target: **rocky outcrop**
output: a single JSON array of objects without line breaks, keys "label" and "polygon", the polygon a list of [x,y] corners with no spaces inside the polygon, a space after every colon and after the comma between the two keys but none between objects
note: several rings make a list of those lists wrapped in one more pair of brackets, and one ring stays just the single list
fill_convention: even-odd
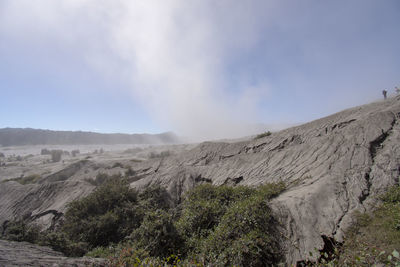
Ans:
[{"label": "rocky outcrop", "polygon": [[8,220],[19,219],[23,219],[48,228],[54,227],[63,214],[69,202],[75,199],[88,195],[95,187],[84,181],[69,181],[22,185],[14,181],[0,183],[0,225],[2,225]]},{"label": "rocky outcrop", "polygon": [[89,257],[77,258],[71,258],[65,257],[62,253],[54,251],[47,247],[39,246],[24,242],[17,242],[2,240],[0,240],[0,266],[9,267],[26,266],[30,266],[34,267],[38,266],[47,267],[45,266],[60,267],[68,267],[72,266],[76,267],[97,266],[107,266],[104,259],[88,258]]},{"label": "rocky outcrop", "polygon": [[[212,142],[205,142],[188,151],[167,157],[131,163],[133,174],[131,187],[143,188],[152,184],[159,184],[167,188],[173,198],[178,202],[183,193],[198,184],[203,183],[256,186],[262,183],[284,181],[288,186],[287,190],[272,201],[272,207],[279,222],[287,262],[291,264],[309,258],[309,253],[326,246],[326,242],[342,242],[345,229],[352,223],[352,212],[370,210],[376,201],[376,196],[385,191],[387,187],[399,182],[400,150],[400,96],[386,100],[346,110],[306,124],[281,131],[259,139],[234,143]],[[14,182],[0,183],[0,219],[5,219],[28,213],[31,218],[39,213],[45,216],[57,216],[45,212],[49,210],[63,212],[68,201],[85,195],[92,191],[94,187],[84,181],[84,169],[92,165],[87,163],[78,166],[81,170],[75,172],[76,166],[70,167],[72,176],[59,179],[59,174],[40,181],[40,184],[22,186]],[[45,220],[46,225],[51,226],[52,220]]]},{"label": "rocky outcrop", "polygon": [[226,143],[204,143],[193,149],[178,156],[159,161],[156,169],[150,169],[148,176],[133,183],[132,186],[141,187],[156,183],[166,186],[177,199],[183,192],[197,183],[207,181],[217,185],[227,184],[256,185],[268,182],[284,181],[289,188],[272,202],[276,217],[280,221],[282,229],[282,238],[286,251],[287,262],[292,264],[310,257],[308,253],[325,247],[324,240],[343,241],[343,231],[352,223],[352,212],[369,210],[376,201],[375,196],[385,191],[387,187],[399,182],[400,150],[400,97],[391,99],[354,108],[299,126],[281,131],[257,140],[230,144]]}]

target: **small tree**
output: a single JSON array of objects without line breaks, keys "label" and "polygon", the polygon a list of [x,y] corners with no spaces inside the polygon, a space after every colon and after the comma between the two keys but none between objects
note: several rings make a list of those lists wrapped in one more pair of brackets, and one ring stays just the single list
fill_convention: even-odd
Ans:
[{"label": "small tree", "polygon": [[63,152],[62,150],[52,150],[51,153],[51,158],[53,162],[59,162],[61,159]]},{"label": "small tree", "polygon": [[262,133],[257,135],[254,139],[254,140],[270,136],[272,133],[269,131]]},{"label": "small tree", "polygon": [[142,248],[149,252],[150,256],[163,257],[168,256],[179,250],[179,248],[183,242],[180,237],[175,227],[173,219],[173,215],[161,209],[150,212],[147,212],[141,225],[133,231],[129,238],[133,241],[138,248]]},{"label": "small tree", "polygon": [[78,150],[72,150],[71,153],[71,154],[74,158],[77,154],[80,154],[80,151]]},{"label": "small tree", "polygon": [[41,155],[51,155],[51,151],[47,149],[42,149],[41,151]]},{"label": "small tree", "polygon": [[85,242],[90,250],[99,246],[106,246],[110,243],[118,243],[131,233],[133,229],[137,228],[142,220],[144,212],[137,207],[137,194],[136,190],[130,188],[128,184],[117,178],[113,178],[97,188],[93,193],[79,200],[72,201],[68,206],[68,209],[65,215],[65,222],[62,229],[73,242]]}]

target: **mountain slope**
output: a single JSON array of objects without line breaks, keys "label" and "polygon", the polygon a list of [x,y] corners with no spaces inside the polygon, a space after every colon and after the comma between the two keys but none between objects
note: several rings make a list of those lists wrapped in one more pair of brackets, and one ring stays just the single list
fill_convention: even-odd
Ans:
[{"label": "mountain slope", "polygon": [[352,223],[352,212],[369,210],[375,201],[374,197],[385,191],[387,187],[399,182],[400,150],[400,97],[353,108],[297,127],[284,130],[261,139],[233,144],[221,143],[203,143],[193,150],[175,158],[169,158],[157,164],[145,179],[134,182],[133,186],[143,187],[150,184],[159,183],[167,187],[177,198],[184,191],[200,181],[209,181],[216,185],[225,184],[258,185],[266,182],[283,181],[288,184],[288,190],[272,202],[274,210],[282,225],[282,237],[287,249],[286,253],[287,261],[292,263],[308,257],[308,253],[324,247],[324,236],[334,238],[338,241],[343,241],[343,231]]},{"label": "mountain slope", "polygon": [[[233,143],[218,143],[206,142],[179,154],[161,158],[156,158],[141,162],[121,162],[125,164],[129,164],[134,174],[131,186],[141,188],[154,184],[159,184],[167,188],[173,198],[179,201],[183,193],[197,184],[204,183],[254,186],[268,182],[283,181],[288,185],[287,190],[271,202],[276,218],[280,223],[281,235],[288,265],[307,259],[310,252],[323,248],[329,240],[343,241],[344,232],[353,220],[353,211],[366,211],[371,209],[376,201],[376,196],[383,192],[391,185],[399,183],[400,149],[400,97],[390,99],[352,108],[306,124],[281,131],[260,139]],[[29,214],[32,219],[48,225],[53,224],[58,215],[52,217],[48,210],[64,213],[66,203],[73,198],[88,194],[95,187],[85,182],[85,177],[108,170],[109,166],[87,162],[69,177],[63,177],[62,181],[54,182],[52,174],[40,180],[40,184],[22,185],[12,181],[0,184],[0,223],[8,218]]]},{"label": "mountain slope", "polygon": [[97,144],[171,144],[179,142],[178,137],[171,132],[159,134],[104,134],[91,132],[73,131],[56,131],[36,129],[26,128],[4,128],[0,130],[0,145],[5,146],[37,145],[43,144],[44,145],[56,145]]}]

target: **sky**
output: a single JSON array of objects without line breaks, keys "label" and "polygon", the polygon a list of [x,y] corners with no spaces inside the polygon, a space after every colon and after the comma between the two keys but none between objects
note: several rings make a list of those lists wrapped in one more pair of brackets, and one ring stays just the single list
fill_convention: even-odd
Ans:
[{"label": "sky", "polygon": [[0,0],[0,127],[24,127],[58,130],[78,130],[111,133],[156,133],[172,131],[179,135],[201,140],[238,137],[256,133],[263,127],[279,127],[306,122],[323,117],[347,108],[382,99],[383,88],[393,95],[395,86],[400,86],[400,1],[396,0],[250,0],[242,1],[220,0],[56,0]]}]

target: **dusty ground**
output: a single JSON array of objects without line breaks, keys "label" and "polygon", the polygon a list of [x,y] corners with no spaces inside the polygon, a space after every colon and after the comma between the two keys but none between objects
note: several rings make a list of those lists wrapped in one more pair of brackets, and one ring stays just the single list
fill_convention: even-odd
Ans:
[{"label": "dusty ground", "polygon": [[[74,163],[78,162],[85,159],[89,159],[93,162],[106,165],[118,162],[135,161],[143,161],[153,157],[156,157],[162,153],[176,154],[190,149],[195,145],[162,145],[158,146],[152,145],[127,145],[121,144],[119,145],[81,145],[71,146],[49,145],[28,146],[0,147],[0,153],[4,153],[4,157],[0,157],[0,182],[7,179],[11,179],[33,175],[46,176],[59,171]],[[74,150],[78,150],[81,152],[75,156],[63,154],[61,161],[57,162],[52,162],[51,155],[41,155],[41,149],[56,150],[62,150],[70,153]]]}]

